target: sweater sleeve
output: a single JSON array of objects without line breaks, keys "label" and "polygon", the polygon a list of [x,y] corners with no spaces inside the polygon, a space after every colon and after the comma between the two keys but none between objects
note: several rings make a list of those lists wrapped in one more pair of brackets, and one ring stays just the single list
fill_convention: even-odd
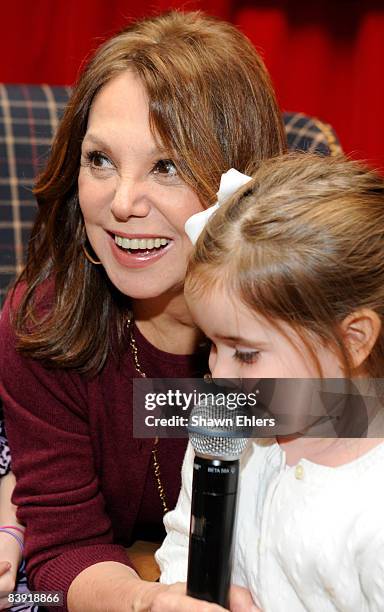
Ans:
[{"label": "sweater sleeve", "polygon": [[39,361],[22,357],[15,349],[15,338],[10,321],[8,301],[3,309],[0,322],[0,390],[4,406],[7,433],[12,455],[12,465],[17,481],[13,501],[18,507],[17,517],[26,527],[26,540],[25,551],[28,573],[32,588],[41,591],[63,591],[65,602],[68,589],[75,577],[86,568],[99,562],[114,561],[130,565],[124,548],[113,543],[111,523],[105,509],[105,505],[94,463],[89,426],[86,384],[80,376],[64,371],[45,369]]},{"label": "sweater sleeve", "polygon": [[384,548],[383,533],[382,531],[379,538],[371,541],[364,551],[364,567],[361,569],[359,578],[362,590],[365,600],[368,604],[367,610],[370,612],[382,612],[384,604],[384,567],[383,550]]},{"label": "sweater sleeve", "polygon": [[[384,609],[384,531],[382,513],[383,504],[377,504],[377,495],[375,501],[365,514],[359,517],[355,524],[355,530],[358,535],[358,543],[355,554],[355,563],[358,574],[357,584],[360,585],[362,598],[361,609],[366,604],[366,608],[368,612],[382,612]],[[381,501],[383,501],[383,495],[380,493]]]},{"label": "sweater sleeve", "polygon": [[176,582],[186,582],[187,576],[190,519],[191,509],[192,488],[194,453],[192,446],[188,444],[182,467],[182,485],[177,504],[174,510],[167,513],[164,519],[167,535],[162,545],[156,553],[156,559],[161,571],[160,583],[170,584]]}]

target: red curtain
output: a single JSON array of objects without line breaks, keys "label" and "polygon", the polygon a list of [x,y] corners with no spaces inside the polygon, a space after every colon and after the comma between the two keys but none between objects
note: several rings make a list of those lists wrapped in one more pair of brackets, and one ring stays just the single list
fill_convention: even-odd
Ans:
[{"label": "red curtain", "polygon": [[0,82],[72,84],[84,58],[104,39],[132,19],[176,7],[181,7],[188,10],[199,8],[235,23],[247,34],[261,52],[272,75],[281,105],[284,109],[302,111],[316,116],[332,124],[338,133],[344,149],[355,157],[369,160],[373,165],[384,168],[384,124],[382,118],[384,103],[384,8],[381,0],[319,0],[312,2],[301,0],[276,0],[245,2],[236,2],[229,0],[190,0],[186,2],[179,0],[143,0],[139,3],[131,0],[34,0],[16,0],[2,5],[0,29]]},{"label": "red curtain", "polygon": [[341,140],[344,150],[357,158],[368,160],[371,164],[384,169],[384,122],[383,118],[384,100],[384,3],[358,0],[321,1],[313,2],[296,0],[292,2],[271,2],[252,8],[245,6],[237,12],[234,21],[251,40],[261,52],[272,75],[281,105],[286,110],[301,110],[325,120],[334,126]]}]

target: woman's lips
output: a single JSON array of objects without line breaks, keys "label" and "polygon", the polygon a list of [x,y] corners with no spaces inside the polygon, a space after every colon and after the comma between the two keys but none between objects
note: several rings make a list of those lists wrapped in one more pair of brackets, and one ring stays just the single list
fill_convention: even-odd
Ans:
[{"label": "woman's lips", "polygon": [[[129,268],[142,268],[148,266],[162,258],[172,247],[174,241],[171,241],[165,246],[153,249],[153,250],[145,252],[124,250],[115,243],[114,235],[109,234],[112,253],[115,259],[119,264]],[[152,238],[157,237],[152,235],[128,236],[125,234],[118,234],[122,236],[132,238]]]}]

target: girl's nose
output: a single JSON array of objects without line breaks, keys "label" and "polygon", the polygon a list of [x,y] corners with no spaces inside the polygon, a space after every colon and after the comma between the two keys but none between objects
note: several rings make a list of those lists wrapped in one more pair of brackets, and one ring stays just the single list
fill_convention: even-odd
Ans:
[{"label": "girl's nose", "polygon": [[236,378],[237,374],[235,365],[231,359],[224,358],[216,349],[212,350],[212,348],[209,359],[209,366],[212,378],[219,379],[225,379]]}]

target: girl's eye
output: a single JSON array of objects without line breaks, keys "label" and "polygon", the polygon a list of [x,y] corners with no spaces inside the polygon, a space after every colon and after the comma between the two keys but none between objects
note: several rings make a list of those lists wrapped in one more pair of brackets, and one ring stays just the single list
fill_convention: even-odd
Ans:
[{"label": "girl's eye", "polygon": [[175,165],[173,161],[169,159],[164,159],[157,161],[153,168],[153,173],[159,175],[172,177],[177,176],[177,170]]},{"label": "girl's eye", "polygon": [[236,348],[233,358],[238,361],[245,364],[250,365],[254,364],[258,360],[260,353],[259,351],[241,351],[237,349]]},{"label": "girl's eye", "polygon": [[101,152],[97,151],[90,151],[85,154],[86,161],[86,165],[90,167],[95,170],[108,170],[113,168],[114,166],[112,162],[106,155]]}]

